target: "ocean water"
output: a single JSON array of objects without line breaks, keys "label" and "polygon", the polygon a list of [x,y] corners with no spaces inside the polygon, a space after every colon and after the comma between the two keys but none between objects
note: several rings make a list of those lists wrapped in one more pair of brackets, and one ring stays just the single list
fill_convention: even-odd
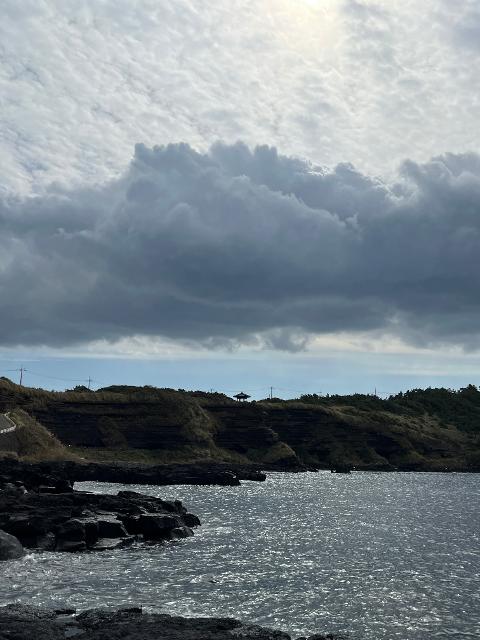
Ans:
[{"label": "ocean water", "polygon": [[[0,605],[14,601],[59,607],[75,606],[79,609],[102,606],[141,605],[147,610],[192,616],[219,616],[234,617],[287,631],[294,637],[311,633],[342,633],[352,640],[413,640],[453,638],[480,638],[480,475],[469,474],[359,473],[339,475],[322,472],[317,474],[270,474],[265,483],[244,482],[241,487],[155,486],[128,485],[131,489],[165,498],[178,498],[204,522],[193,538],[159,545],[138,544],[129,549],[93,554],[30,554],[22,561],[3,563],[0,567]],[[97,492],[117,492],[124,485],[80,483],[76,487]]]}]

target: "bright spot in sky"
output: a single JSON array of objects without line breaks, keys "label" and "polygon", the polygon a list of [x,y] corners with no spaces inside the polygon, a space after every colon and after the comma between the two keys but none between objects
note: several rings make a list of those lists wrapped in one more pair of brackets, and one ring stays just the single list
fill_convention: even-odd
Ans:
[{"label": "bright spot in sky", "polygon": [[296,1],[293,3],[297,6],[304,4],[316,9],[327,10],[333,9],[339,5],[338,0],[300,0],[300,2]]},{"label": "bright spot in sky", "polygon": [[307,60],[314,60],[318,62],[321,51],[332,48],[338,40],[340,27],[339,23],[338,0],[280,0],[273,3],[269,0],[267,7],[267,13],[274,26],[274,33],[282,48],[286,46],[288,50],[296,52],[305,58],[305,65]]}]

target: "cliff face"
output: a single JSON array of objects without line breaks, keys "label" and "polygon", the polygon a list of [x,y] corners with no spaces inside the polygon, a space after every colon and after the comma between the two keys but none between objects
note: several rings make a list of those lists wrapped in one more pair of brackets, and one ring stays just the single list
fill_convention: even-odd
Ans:
[{"label": "cliff face", "polygon": [[180,392],[147,388],[112,388],[95,392],[74,392],[56,393],[19,387],[8,381],[0,380],[0,411],[21,407],[45,426],[62,442],[76,448],[83,457],[108,460],[123,459],[165,462],[204,460],[261,464],[265,467],[287,469],[307,465],[318,468],[328,468],[334,465],[346,464],[365,469],[480,469],[480,442],[477,435],[463,432],[453,426],[442,423],[437,416],[422,413],[407,415],[346,405],[322,406],[298,402],[265,402],[237,403],[223,396]]},{"label": "cliff face", "polygon": [[0,380],[0,411],[6,411],[19,406],[33,416],[64,443],[74,447],[119,450],[159,450],[167,452],[188,447],[206,450],[213,446],[212,435],[215,429],[212,419],[196,401],[181,393],[156,390],[152,393],[138,388],[136,393],[50,392],[22,387]]},{"label": "cliff face", "polygon": [[257,403],[227,407],[209,405],[209,411],[220,425],[216,439],[224,447],[235,450],[251,459],[267,461],[267,453],[260,451],[261,447],[276,446],[277,455],[269,457],[268,461],[277,463],[282,467],[297,460],[306,465],[318,468],[347,464],[364,469],[428,469],[461,468],[474,463],[470,460],[473,451],[479,449],[475,439],[455,429],[446,427],[430,416],[408,417],[379,412],[362,411],[351,407],[320,407],[302,404],[276,403]]},{"label": "cliff face", "polygon": [[472,444],[469,438],[455,429],[445,428],[432,418],[413,418],[382,413],[364,412],[348,407],[321,408],[298,405],[292,407],[280,405],[269,410],[270,425],[282,440],[288,444],[305,464],[321,467],[328,467],[347,463],[358,468],[385,469],[391,468],[412,469],[439,469],[464,467]]},{"label": "cliff face", "polygon": [[74,446],[83,447],[131,448],[138,449],[174,449],[190,444],[207,444],[212,427],[208,416],[199,406],[167,396],[152,402],[133,397],[121,403],[115,399],[96,401],[94,397],[89,401],[77,402],[69,400],[54,402],[39,408],[32,407],[31,410],[38,420],[65,442]]}]

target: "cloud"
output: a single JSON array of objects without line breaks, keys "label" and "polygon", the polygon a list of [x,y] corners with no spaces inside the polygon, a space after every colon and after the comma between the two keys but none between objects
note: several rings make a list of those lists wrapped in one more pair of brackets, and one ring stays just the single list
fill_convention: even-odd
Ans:
[{"label": "cloud", "polygon": [[454,5],[446,0],[442,0],[440,5],[441,9],[440,13],[441,21],[444,25],[446,33],[450,36],[452,42],[464,55],[470,52],[477,56],[480,49],[479,39],[480,33],[480,9],[476,0],[463,0],[459,3]]},{"label": "cloud", "polygon": [[54,180],[64,185],[101,183],[119,175],[128,161],[133,146],[138,140],[168,143],[174,136],[205,152],[217,138],[231,143],[240,138],[252,146],[262,141],[273,142],[283,153],[310,158],[332,167],[347,158],[365,172],[390,176],[405,157],[421,162],[446,150],[461,152],[478,146],[477,71],[475,44],[475,0],[457,2],[432,0],[322,0],[315,4],[290,0],[239,0],[233,4],[203,0],[82,0],[2,0],[0,31],[0,163],[2,167],[0,190],[9,193],[40,193]]},{"label": "cloud", "polygon": [[24,345],[66,346],[102,340],[117,341],[133,336],[155,336],[210,348],[254,344],[276,349],[299,350],[315,335],[346,332],[389,333],[413,344],[425,346],[440,342],[475,349],[479,347],[480,156],[447,154],[424,164],[407,161],[397,181],[390,185],[363,174],[347,163],[330,170],[278,153],[274,147],[259,146],[252,150],[241,142],[233,145],[217,144],[204,154],[183,143],[151,148],[137,144],[133,160],[123,176],[102,186],[68,190],[57,188],[37,198],[4,198],[0,204],[0,293],[2,304],[0,343],[5,346]]}]

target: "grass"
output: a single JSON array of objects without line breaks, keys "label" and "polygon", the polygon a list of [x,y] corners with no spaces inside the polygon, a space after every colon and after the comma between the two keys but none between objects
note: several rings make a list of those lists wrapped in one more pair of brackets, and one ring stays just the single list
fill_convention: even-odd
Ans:
[{"label": "grass", "polygon": [[[296,454],[305,464],[326,465],[345,462],[356,465],[441,465],[446,459],[459,466],[465,461],[480,466],[480,391],[472,386],[458,392],[444,389],[417,390],[385,400],[370,396],[304,396],[292,401],[270,400],[240,404],[224,395],[147,387],[114,386],[94,392],[82,388],[75,391],[57,392],[21,387],[5,379],[0,379],[0,411],[13,410],[20,426],[19,455],[33,459],[65,459],[74,456],[105,462],[128,461],[156,464],[191,462],[206,460],[243,463],[254,462],[272,463],[292,459]],[[34,415],[66,442],[82,444],[81,448],[66,447],[29,414]],[[82,445],[97,443],[95,448]],[[272,436],[279,436],[275,443]]]},{"label": "grass", "polygon": [[16,409],[10,412],[10,417],[17,427],[15,432],[18,442],[18,449],[15,456],[22,460],[34,462],[48,460],[67,460],[76,458],[74,454],[66,447],[42,425],[24,411],[20,409]]}]

